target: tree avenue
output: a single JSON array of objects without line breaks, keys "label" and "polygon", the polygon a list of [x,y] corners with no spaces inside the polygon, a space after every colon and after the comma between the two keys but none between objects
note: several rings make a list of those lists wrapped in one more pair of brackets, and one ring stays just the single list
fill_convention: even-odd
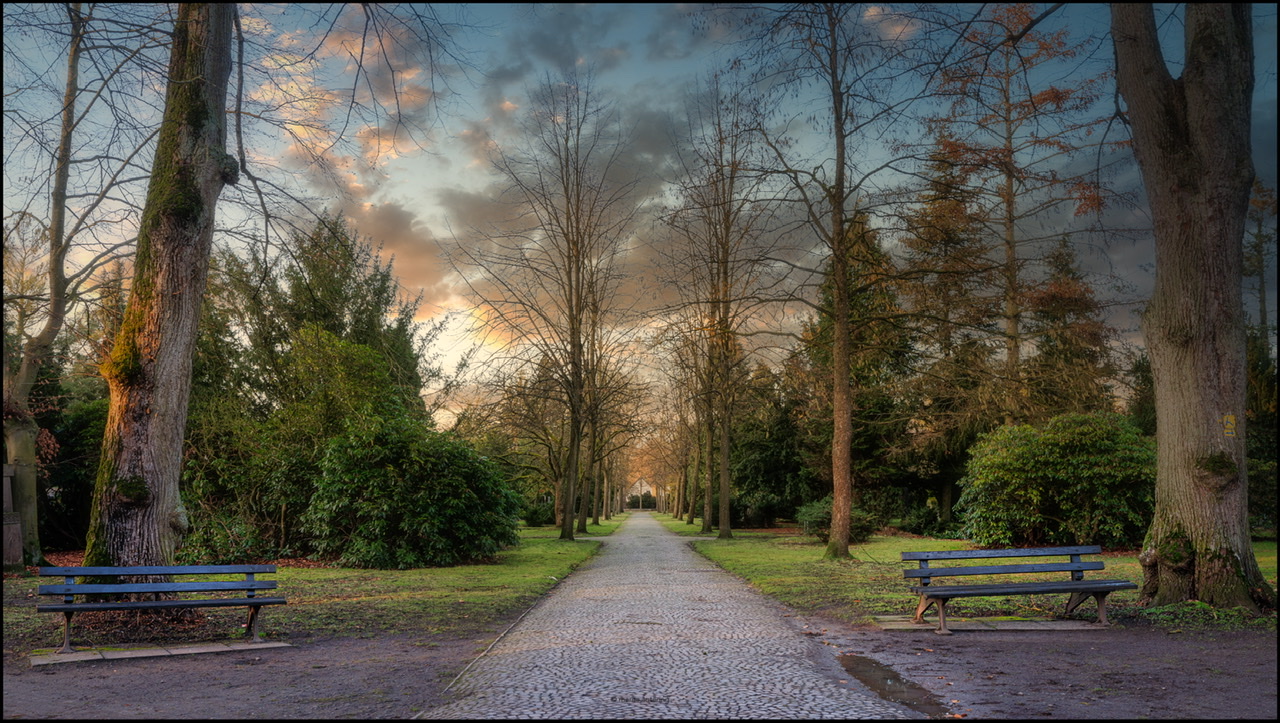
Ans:
[{"label": "tree avenue", "polygon": [[472,284],[472,295],[486,314],[487,331],[508,338],[511,349],[523,348],[508,359],[518,373],[535,369],[552,381],[565,412],[562,443],[562,468],[556,482],[561,540],[573,540],[576,522],[585,530],[585,514],[597,441],[600,405],[606,398],[600,386],[610,365],[598,357],[601,349],[620,351],[608,343],[609,323],[619,306],[617,265],[624,239],[630,233],[635,206],[629,195],[633,184],[620,158],[625,145],[615,108],[595,88],[591,71],[569,68],[556,77],[548,75],[534,93],[532,106],[524,117],[525,142],[515,147],[498,149],[491,161],[507,185],[506,194],[516,214],[508,232],[489,234],[488,248],[461,248],[462,264],[480,272],[481,281]]},{"label": "tree avenue", "polygon": [[[1142,602],[1157,606],[1191,599],[1267,612],[1276,602],[1251,545],[1275,526],[1275,364],[1269,322],[1276,198],[1251,162],[1252,12],[1246,5],[1187,5],[1184,71],[1173,77],[1151,5],[1113,5],[1109,30],[1086,38],[1062,19],[1068,8],[802,4],[696,10],[686,40],[732,37],[730,61],[708,54],[687,88],[615,96],[613,83],[637,70],[574,52],[485,77],[484,118],[456,135],[426,119],[473,36],[421,6],[297,6],[241,18],[235,5],[5,10],[26,43],[61,37],[54,57],[6,40],[5,361],[5,435],[29,565],[43,562],[42,537],[96,565],[217,564],[307,556],[350,567],[399,568],[487,561],[521,540],[521,523],[569,543],[633,498],[727,540],[743,529],[799,523],[822,566],[859,554],[855,541],[882,527],[985,545],[1142,543]],[[1127,253],[1089,254],[1139,231],[1125,227],[1145,209],[1108,206],[1146,193],[1157,272],[1138,338],[1117,320],[1142,301],[1107,285],[1103,261],[1136,287],[1145,281]],[[133,87],[157,89],[133,119],[123,112]],[[1110,127],[1101,112],[1112,90],[1124,101]],[[396,194],[415,197],[430,212],[402,207]],[[120,136],[96,138],[112,122]]]}]

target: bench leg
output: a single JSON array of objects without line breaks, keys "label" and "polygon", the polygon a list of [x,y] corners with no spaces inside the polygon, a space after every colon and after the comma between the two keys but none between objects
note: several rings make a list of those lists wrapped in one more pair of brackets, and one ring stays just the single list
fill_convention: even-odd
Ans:
[{"label": "bench leg", "polygon": [[252,636],[252,642],[257,643],[264,642],[259,635],[258,624],[258,619],[261,605],[254,605],[249,607],[249,613],[247,627],[249,632]]},{"label": "bench leg", "polygon": [[918,624],[924,623],[923,615],[930,606],[936,605],[939,617],[939,627],[935,631],[937,634],[950,635],[951,631],[946,628],[946,618],[945,611],[946,599],[930,597],[922,594],[915,615],[914,622]]},{"label": "bench leg", "polygon": [[1069,614],[1088,598],[1093,597],[1097,604],[1097,623],[1100,625],[1109,625],[1106,615],[1105,600],[1109,592],[1089,593],[1083,593],[1077,592],[1072,593],[1068,601],[1065,613]]},{"label": "bench leg", "polygon": [[71,623],[74,612],[70,612],[64,611],[64,639],[61,648],[56,652],[60,653],[71,653],[75,651],[70,642],[70,633]]},{"label": "bench leg", "polygon": [[1105,600],[1108,593],[1098,593],[1093,595],[1097,602],[1097,607],[1098,625],[1109,625],[1106,615]]},{"label": "bench leg", "polygon": [[936,602],[936,599],[930,598],[923,594],[921,594],[913,622],[919,624],[925,623],[923,616],[927,609]]},{"label": "bench leg", "polygon": [[934,632],[940,635],[950,635],[953,633],[946,626],[946,618],[945,607],[948,600],[942,599],[937,599],[937,607],[939,618],[939,626]]},{"label": "bench leg", "polygon": [[1072,613],[1083,601],[1089,597],[1088,593],[1073,592],[1070,595],[1064,614],[1068,615]]}]

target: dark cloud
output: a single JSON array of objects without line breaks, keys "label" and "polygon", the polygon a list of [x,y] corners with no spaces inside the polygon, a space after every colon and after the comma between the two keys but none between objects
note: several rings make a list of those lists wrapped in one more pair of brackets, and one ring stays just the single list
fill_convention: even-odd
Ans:
[{"label": "dark cloud", "polygon": [[418,219],[417,215],[400,204],[392,202],[369,204],[353,200],[342,205],[340,211],[349,221],[356,232],[363,238],[368,238],[375,247],[380,247],[383,261],[394,261],[393,271],[406,291],[412,295],[422,291],[424,304],[434,307],[443,306],[450,298],[453,292],[439,244],[433,233]]},{"label": "dark cloud", "polygon": [[694,56],[702,51],[706,42],[706,36],[701,33],[690,33],[690,27],[697,11],[697,7],[685,4],[662,5],[653,28],[644,39],[645,55],[648,61],[668,61],[683,60]]},{"label": "dark cloud", "polygon": [[674,3],[654,7],[655,13],[653,28],[644,38],[645,58],[650,61],[679,61],[706,55],[733,42],[741,25],[741,15],[748,10],[716,3]]},{"label": "dark cloud", "polygon": [[512,37],[512,50],[517,56],[528,55],[558,70],[585,64],[604,72],[616,67],[629,57],[629,42],[625,41],[609,44],[603,42],[615,29],[628,27],[631,21],[628,17],[635,10],[625,5],[586,6],[573,4],[556,4],[541,10],[535,24],[527,27]]}]

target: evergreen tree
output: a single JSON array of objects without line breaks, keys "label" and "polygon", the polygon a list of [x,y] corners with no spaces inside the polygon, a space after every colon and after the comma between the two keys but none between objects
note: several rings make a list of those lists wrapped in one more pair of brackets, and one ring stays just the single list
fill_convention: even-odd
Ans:
[{"label": "evergreen tree", "polygon": [[917,475],[931,483],[941,521],[949,521],[958,479],[963,475],[969,448],[980,433],[987,431],[1000,417],[998,373],[995,354],[1000,341],[993,321],[999,317],[999,267],[989,260],[993,251],[984,231],[982,215],[973,208],[977,192],[970,186],[968,173],[943,150],[949,139],[943,133],[927,167],[927,180],[918,209],[907,216],[907,232],[903,238],[906,255],[898,289],[904,304],[910,311],[915,351],[914,370],[907,388],[913,416],[904,453]]},{"label": "evergreen tree", "polygon": [[1156,417],[1154,387],[1150,360],[1144,352],[1134,361],[1129,373],[1132,394],[1127,409],[1130,420],[1144,435],[1151,436],[1156,433]]},{"label": "evergreen tree", "polygon": [[[198,531],[188,554],[203,557],[234,556],[256,546],[260,552],[307,549],[311,542],[298,521],[311,506],[327,444],[348,433],[352,420],[373,415],[381,419],[402,415],[425,431],[434,426],[420,396],[423,379],[437,376],[438,370],[422,362],[433,331],[412,320],[418,300],[401,296],[392,263],[381,261],[376,248],[342,221],[322,216],[309,233],[293,235],[285,251],[295,263],[281,271],[259,254],[244,260],[228,254],[220,254],[203,313],[193,372],[193,404],[188,428],[185,490]],[[220,529],[236,531],[231,535],[213,534]]]},{"label": "evergreen tree", "polygon": [[752,527],[769,526],[778,518],[794,519],[797,510],[802,505],[822,498],[826,494],[820,473],[827,465],[819,465],[817,470],[805,465],[801,447],[801,431],[798,410],[803,401],[785,390],[782,375],[762,363],[754,369],[744,389],[733,424],[733,444],[731,466],[734,490],[747,525]]},{"label": "evergreen tree", "polygon": [[[876,232],[869,227],[866,215],[860,215],[849,226],[851,239],[846,245],[849,255],[842,267],[848,270],[850,332],[850,382],[853,428],[851,438],[853,506],[879,503],[864,493],[883,486],[898,474],[887,456],[892,443],[901,434],[906,422],[898,403],[898,381],[904,376],[910,352],[910,337],[900,323],[904,315],[891,282],[898,275],[891,258],[880,247]],[[811,446],[816,444],[819,455],[830,454],[834,440],[831,370],[835,329],[831,314],[823,314],[803,330],[801,352],[805,367],[814,372],[813,387],[820,391],[810,399],[810,408],[804,411],[809,423],[808,439]],[[821,293],[821,304],[828,309],[834,302],[833,264],[829,264]],[[825,464],[823,478],[831,480]]]},{"label": "evergreen tree", "polygon": [[1111,410],[1113,397],[1110,384],[1117,374],[1110,345],[1115,333],[1105,322],[1102,307],[1078,267],[1075,251],[1064,237],[1047,257],[1048,276],[1046,282],[1028,298],[1030,321],[1027,326],[1028,336],[1035,344],[1035,355],[1028,361],[1025,375],[1029,393],[1028,418],[1040,420],[1066,413],[1085,413]]}]

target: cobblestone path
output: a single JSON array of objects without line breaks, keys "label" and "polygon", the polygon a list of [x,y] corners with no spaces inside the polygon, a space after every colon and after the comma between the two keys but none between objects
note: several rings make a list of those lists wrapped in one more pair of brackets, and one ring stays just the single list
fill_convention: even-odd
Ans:
[{"label": "cobblestone path", "polygon": [[830,652],[800,632],[782,607],[690,550],[686,540],[667,531],[648,513],[635,513],[605,541],[603,549],[543,599],[454,684],[451,702],[416,715],[428,719],[712,719],[923,718],[920,714],[881,699],[842,672]]}]

